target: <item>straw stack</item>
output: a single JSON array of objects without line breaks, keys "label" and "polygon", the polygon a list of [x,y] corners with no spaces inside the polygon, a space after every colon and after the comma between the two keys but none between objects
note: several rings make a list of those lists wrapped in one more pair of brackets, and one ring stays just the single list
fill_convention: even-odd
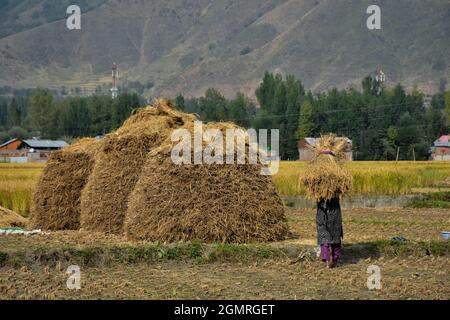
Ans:
[{"label": "straw stack", "polygon": [[100,149],[95,158],[95,165],[81,196],[81,228],[91,231],[122,234],[123,222],[128,205],[128,197],[138,180],[148,152],[158,147],[166,138],[170,136],[173,130],[195,119],[194,115],[185,114],[174,110],[170,102],[163,100],[158,100],[154,105],[139,110],[124,122],[123,126],[114,132],[109,134],[102,140]]},{"label": "straw stack", "polygon": [[[280,240],[284,238],[288,230],[283,204],[276,191],[270,176],[261,175],[262,164],[248,164],[248,155],[246,151],[246,164],[174,164],[171,158],[172,141],[166,141],[162,146],[149,154],[141,176],[130,198],[125,224],[125,232],[128,237],[135,240],[160,241],[179,241],[198,240],[209,242],[243,243]],[[236,125],[229,123],[208,123],[203,130],[219,129],[224,137],[227,129],[238,129]],[[192,132],[192,126],[185,126],[186,129]]]},{"label": "straw stack", "polygon": [[63,230],[70,229],[75,230],[79,228],[80,222],[80,195],[92,170],[94,160],[94,156],[98,146],[98,141],[92,138],[85,138],[79,140],[70,146],[52,153],[41,176],[36,189],[31,207],[31,226],[34,228],[48,230]]}]

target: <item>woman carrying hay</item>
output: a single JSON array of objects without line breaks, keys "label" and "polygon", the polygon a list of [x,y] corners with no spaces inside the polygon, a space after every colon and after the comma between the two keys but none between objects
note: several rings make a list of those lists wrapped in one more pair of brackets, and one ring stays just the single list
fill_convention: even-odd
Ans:
[{"label": "woman carrying hay", "polygon": [[306,192],[308,197],[316,201],[317,205],[316,223],[317,227],[317,239],[320,250],[321,259],[325,262],[327,267],[331,268],[335,266],[341,255],[341,240],[343,236],[342,218],[340,204],[340,200],[343,196],[350,188],[352,181],[351,175],[345,169],[341,167],[341,163],[345,158],[345,153],[349,146],[348,140],[342,138],[338,138],[333,134],[329,134],[321,137],[317,142],[315,146],[315,158],[308,164],[305,174],[300,178],[306,188]]},{"label": "woman carrying hay", "polygon": [[320,253],[322,261],[326,262],[326,266],[330,268],[334,267],[337,263],[341,255],[341,240],[343,237],[342,218],[339,197],[328,200],[321,199],[317,204],[316,224],[317,226],[317,239],[320,246]]}]

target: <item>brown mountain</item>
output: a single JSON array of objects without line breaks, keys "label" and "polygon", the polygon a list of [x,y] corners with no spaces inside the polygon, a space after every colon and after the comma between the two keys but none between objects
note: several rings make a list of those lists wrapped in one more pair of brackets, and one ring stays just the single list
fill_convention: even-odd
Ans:
[{"label": "brown mountain", "polygon": [[[174,96],[178,93],[200,95],[209,87],[216,87],[228,96],[240,91],[252,95],[265,70],[294,75],[301,79],[307,88],[319,90],[333,86],[344,87],[354,84],[358,85],[364,76],[382,66],[389,84],[401,82],[408,86],[417,85],[434,92],[441,78],[448,78],[450,67],[450,2],[446,0],[190,0],[98,0],[90,3],[79,1],[82,11],[81,30],[67,30],[64,6],[54,7],[51,15],[45,12],[51,8],[47,0],[41,0],[27,6],[30,1],[17,1],[3,8],[2,16],[9,18],[10,24],[0,24],[0,70],[0,85],[23,87],[47,86],[52,87],[81,87],[92,91],[98,84],[110,84],[111,63],[116,62],[119,66],[120,81],[152,82],[156,85],[147,94]],[[366,26],[366,7],[377,3],[381,8],[382,30],[368,30]]]}]

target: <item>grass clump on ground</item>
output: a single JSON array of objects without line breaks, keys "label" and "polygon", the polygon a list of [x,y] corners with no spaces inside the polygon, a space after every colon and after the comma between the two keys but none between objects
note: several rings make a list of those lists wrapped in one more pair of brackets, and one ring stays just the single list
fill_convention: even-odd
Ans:
[{"label": "grass clump on ground", "polygon": [[[273,261],[293,263],[300,261],[316,261],[315,246],[309,245],[292,245],[287,243],[278,245],[260,244],[227,244],[223,243],[209,244],[198,242],[166,244],[155,243],[128,245],[94,246],[81,246],[65,245],[61,246],[39,245],[33,247],[20,249],[16,251],[0,252],[0,266],[7,264],[13,267],[41,265],[54,266],[58,264],[68,265],[75,264],[82,266],[106,266],[114,264],[157,263],[170,261],[203,263],[252,263],[260,261]],[[344,245],[344,264],[356,260],[382,257],[399,257],[448,256],[450,252],[450,241],[410,241],[378,240],[362,243]]]},{"label": "grass clump on ground", "polygon": [[431,193],[427,194],[421,199],[416,199],[410,202],[407,206],[407,207],[414,208],[450,208],[450,192],[437,192],[435,193]]},{"label": "grass clump on ground", "polygon": [[1,252],[0,250],[0,267],[4,265],[8,259],[8,254],[4,252]]}]

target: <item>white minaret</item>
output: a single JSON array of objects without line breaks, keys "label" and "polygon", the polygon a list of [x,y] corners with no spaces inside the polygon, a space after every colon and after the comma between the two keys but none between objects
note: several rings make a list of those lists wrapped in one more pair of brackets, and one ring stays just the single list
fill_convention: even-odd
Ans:
[{"label": "white minaret", "polygon": [[117,81],[118,76],[117,65],[116,63],[113,63],[112,70],[112,88],[110,89],[112,96],[113,99],[117,97],[118,94]]},{"label": "white minaret", "polygon": [[386,80],[386,77],[380,66],[377,69],[376,73],[375,80],[381,84],[381,85],[385,85],[384,84]]}]

